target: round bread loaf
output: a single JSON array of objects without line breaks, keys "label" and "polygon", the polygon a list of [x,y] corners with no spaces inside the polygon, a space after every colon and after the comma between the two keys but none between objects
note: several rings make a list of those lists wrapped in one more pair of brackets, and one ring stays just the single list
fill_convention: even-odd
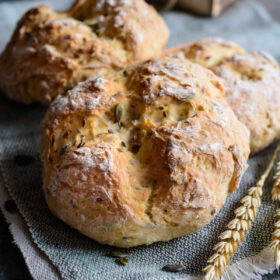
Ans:
[{"label": "round bread loaf", "polygon": [[58,95],[64,93],[78,83],[93,75],[107,73],[124,67],[133,63],[145,60],[160,53],[168,38],[168,30],[164,22],[154,9],[142,0],[78,0],[68,12],[56,13],[46,6],[34,8],[27,12],[19,22],[10,41],[0,58],[0,87],[9,98],[28,104],[34,102],[48,104]]},{"label": "round bread loaf", "polygon": [[183,60],[165,58],[150,61],[101,77],[93,77],[72,89],[64,96],[59,96],[50,106],[42,124],[41,153],[44,169],[44,190],[47,203],[51,211],[62,220],[86,235],[102,243],[120,247],[128,247],[168,240],[194,232],[209,223],[218,212],[224,203],[228,193],[233,191],[238,186],[241,177],[247,166],[246,162],[249,154],[249,133],[246,127],[240,123],[225,99],[224,90],[218,77],[202,66]]},{"label": "round bread loaf", "polygon": [[177,47],[164,51],[163,56],[168,56],[180,58],[186,58],[192,61],[200,64],[210,69],[222,79],[225,88],[227,100],[241,122],[245,124],[250,131],[250,139],[251,155],[260,151],[272,143],[275,139],[280,137],[280,71],[276,61],[270,56],[263,52],[252,52],[248,53],[241,47],[233,43],[224,41],[220,39],[204,39],[189,44],[189,45]]}]

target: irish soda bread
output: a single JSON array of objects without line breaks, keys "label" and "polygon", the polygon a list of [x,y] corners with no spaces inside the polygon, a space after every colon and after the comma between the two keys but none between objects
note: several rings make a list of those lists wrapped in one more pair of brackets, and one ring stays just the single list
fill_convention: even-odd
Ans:
[{"label": "irish soda bread", "polygon": [[187,60],[165,59],[148,61],[121,71],[98,77],[93,77],[72,89],[64,96],[60,96],[51,104],[43,122],[41,146],[41,156],[44,168],[44,188],[46,200],[51,211],[62,220],[86,235],[102,243],[122,247],[128,247],[160,241],[165,241],[194,232],[210,222],[224,204],[227,194],[236,188],[245,169],[249,153],[249,133],[246,127],[238,121],[234,113],[225,100],[224,89],[219,80],[212,72]]},{"label": "irish soda bread", "polygon": [[223,81],[225,88],[227,100],[233,109],[240,121],[245,124],[250,131],[250,139],[251,153],[253,154],[263,149],[276,139],[280,137],[280,71],[276,61],[268,55],[263,52],[252,52],[248,53],[241,47],[235,44],[218,39],[205,39],[197,41],[185,46],[177,47],[167,50],[162,54],[169,56],[182,58],[186,58],[213,70]]},{"label": "irish soda bread", "polygon": [[52,11],[47,5],[34,8],[27,12],[19,22],[10,41],[0,58],[0,87],[9,98],[28,104],[34,102],[48,104],[58,95],[64,93],[78,83],[93,75],[107,73],[139,61],[145,60],[160,53],[168,38],[168,30],[164,22],[154,9],[142,0],[77,0],[73,7],[67,12],[59,13]]}]

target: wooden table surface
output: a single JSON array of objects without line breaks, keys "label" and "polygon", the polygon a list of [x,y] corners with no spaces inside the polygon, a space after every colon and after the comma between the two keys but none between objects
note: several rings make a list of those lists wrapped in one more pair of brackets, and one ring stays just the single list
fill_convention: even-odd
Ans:
[{"label": "wooden table surface", "polygon": [[[18,248],[13,242],[12,237],[8,229],[8,225],[5,221],[3,216],[0,211],[0,280],[19,280],[32,279],[25,264],[24,260]],[[280,22],[280,0],[254,0],[262,3],[268,10],[274,18]],[[280,279],[280,273],[279,275],[276,270],[273,274],[270,274],[263,277],[263,280],[269,280]],[[4,2],[6,0],[0,0],[0,2]],[[11,0],[9,1],[15,1]]]}]

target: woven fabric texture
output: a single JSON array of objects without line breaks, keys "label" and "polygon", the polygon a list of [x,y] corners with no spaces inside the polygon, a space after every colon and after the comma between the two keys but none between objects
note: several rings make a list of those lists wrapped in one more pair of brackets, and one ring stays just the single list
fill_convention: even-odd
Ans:
[{"label": "woven fabric texture", "polygon": [[[253,186],[264,170],[273,152],[275,145],[271,146],[249,160],[249,167],[242,180],[240,188],[233,194],[228,196],[225,206],[210,224],[196,233],[164,243],[160,243],[130,249],[131,254],[129,266],[120,266],[108,255],[112,248],[108,246],[103,246],[72,229],[51,215],[45,203],[42,190],[41,165],[38,153],[40,133],[40,123],[47,108],[39,105],[25,106],[9,101],[1,96],[0,101],[0,188],[5,187],[9,194],[15,201],[30,233],[32,240],[31,246],[38,246],[63,279],[144,279],[169,279],[186,279],[187,275],[199,275],[212,251],[213,245],[217,242],[219,234],[227,223],[233,216],[233,209],[239,206],[238,202],[249,187]],[[220,17],[215,19],[198,18],[178,12],[169,12],[163,15],[169,27],[171,34],[169,45],[182,44],[194,39],[205,37],[219,37],[236,41],[249,49],[268,51],[280,60],[279,40],[280,36],[280,25],[273,21],[263,7],[251,1],[244,1],[235,5]],[[253,228],[246,240],[234,258],[233,263],[257,254],[269,244],[273,227],[273,213],[277,205],[272,203],[270,194],[272,183],[272,174],[266,183],[261,207]],[[2,19],[0,31],[4,39],[8,38],[15,22],[26,9],[39,3],[48,3],[57,9],[70,4],[68,0],[58,1],[28,1],[8,3],[0,3],[0,12]],[[165,264],[183,262],[187,268],[185,272],[174,274],[160,270]],[[24,154],[33,156],[36,160],[25,166],[17,166],[13,157]],[[5,40],[1,40],[0,49],[4,46]]]}]

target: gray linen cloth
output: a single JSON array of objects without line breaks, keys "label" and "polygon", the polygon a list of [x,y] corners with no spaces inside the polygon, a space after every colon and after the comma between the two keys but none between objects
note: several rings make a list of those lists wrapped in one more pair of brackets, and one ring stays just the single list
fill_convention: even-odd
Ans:
[{"label": "gray linen cloth", "polygon": [[[39,105],[26,106],[12,102],[1,96],[0,101],[0,195],[6,191],[16,202],[23,221],[18,230],[28,230],[30,245],[36,247],[48,262],[56,269],[57,275],[64,279],[167,279],[194,279],[189,275],[200,275],[207,259],[211,255],[213,245],[217,242],[219,234],[227,223],[233,216],[233,210],[239,206],[239,201],[249,187],[253,186],[264,170],[275,148],[275,144],[253,157],[249,161],[249,167],[238,190],[233,194],[228,196],[225,206],[210,224],[197,232],[185,237],[175,239],[165,243],[161,242],[148,246],[142,246],[130,249],[131,254],[129,266],[120,266],[108,255],[112,248],[99,244],[75,231],[51,215],[45,203],[42,190],[41,165],[38,153],[40,133],[40,123],[47,108]],[[280,25],[273,21],[265,9],[257,3],[250,1],[243,1],[236,4],[218,18],[212,19],[197,17],[178,12],[169,12],[163,15],[169,27],[171,35],[168,46],[185,43],[203,37],[220,37],[238,42],[250,50],[264,50],[270,53],[280,60]],[[273,213],[277,205],[271,202],[272,174],[266,184],[261,207],[253,228],[243,245],[239,249],[233,260],[233,264],[225,275],[225,279],[258,279],[262,273],[270,272],[273,268],[272,253],[266,247],[270,242],[273,229]],[[1,19],[0,32],[1,36],[0,49],[4,47],[14,27],[16,20],[21,17],[22,13],[32,6],[43,3],[49,4],[53,7],[59,9],[69,6],[69,1],[65,0],[61,1],[32,1],[0,3],[0,11]],[[178,274],[165,272],[160,270],[165,264],[183,262],[186,266],[186,271]],[[17,166],[13,159],[18,154],[32,155],[36,160],[26,166]],[[27,260],[27,264],[33,276],[38,274],[34,273],[35,266]],[[19,239],[15,238],[26,259],[28,257],[20,243]],[[248,274],[242,270],[245,264]],[[56,277],[49,273],[50,279]],[[9,221],[8,215],[3,211]]]}]

